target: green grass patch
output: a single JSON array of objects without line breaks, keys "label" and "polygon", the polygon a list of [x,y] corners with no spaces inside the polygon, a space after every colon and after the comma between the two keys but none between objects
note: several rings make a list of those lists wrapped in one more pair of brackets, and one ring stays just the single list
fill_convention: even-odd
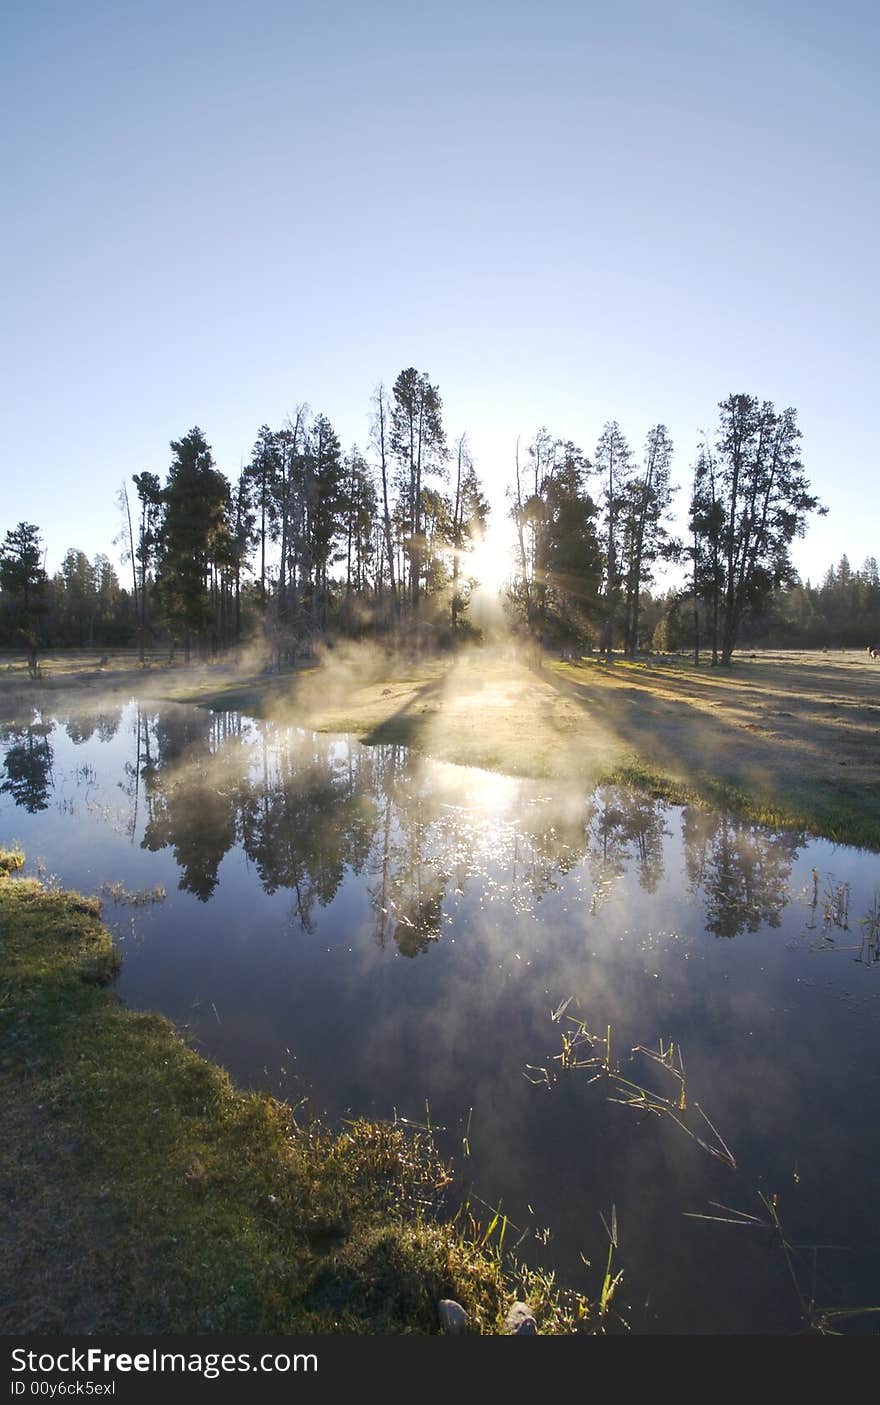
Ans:
[{"label": "green grass patch", "polygon": [[862,795],[848,797],[844,794],[819,794],[814,797],[791,795],[781,799],[743,789],[722,777],[697,771],[688,781],[680,780],[634,757],[603,777],[602,783],[632,786],[675,805],[693,805],[732,813],[751,823],[772,829],[799,832],[870,850],[880,850],[880,820],[866,809]]}]

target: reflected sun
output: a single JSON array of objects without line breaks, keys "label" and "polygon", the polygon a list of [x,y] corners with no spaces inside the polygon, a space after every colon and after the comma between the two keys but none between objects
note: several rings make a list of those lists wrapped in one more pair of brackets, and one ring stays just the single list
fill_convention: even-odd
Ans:
[{"label": "reflected sun", "polygon": [[517,799],[521,788],[520,783],[516,778],[493,772],[474,770],[472,777],[469,777],[465,793],[467,805],[489,817],[497,817],[509,810]]}]

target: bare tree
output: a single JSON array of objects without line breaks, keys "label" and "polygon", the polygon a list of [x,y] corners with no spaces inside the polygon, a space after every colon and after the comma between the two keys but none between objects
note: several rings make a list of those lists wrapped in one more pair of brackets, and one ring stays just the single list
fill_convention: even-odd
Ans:
[{"label": "bare tree", "polygon": [[394,564],[394,550],[392,538],[392,524],[389,500],[389,432],[391,412],[384,386],[381,382],[373,396],[374,413],[371,426],[371,442],[378,455],[382,492],[384,536],[389,578],[389,585],[394,612],[397,613],[398,603]]}]

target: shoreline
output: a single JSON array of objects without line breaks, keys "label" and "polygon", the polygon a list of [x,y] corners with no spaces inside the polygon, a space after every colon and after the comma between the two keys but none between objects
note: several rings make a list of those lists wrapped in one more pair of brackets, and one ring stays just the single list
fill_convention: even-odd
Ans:
[{"label": "shoreline", "polygon": [[121,962],[94,898],[46,889],[33,879],[14,876],[23,858],[0,850],[0,938],[6,966],[2,1010],[5,1052],[0,1064],[0,1176],[11,1211],[0,1271],[0,1327],[5,1333],[100,1333],[437,1334],[437,1302],[452,1297],[466,1309],[474,1334],[503,1334],[505,1314],[516,1297],[528,1299],[543,1334],[566,1335],[589,1326],[589,1304],[558,1291],[549,1275],[499,1262],[472,1221],[462,1227],[442,1211],[452,1174],[436,1153],[430,1133],[356,1118],[337,1133],[316,1124],[299,1127],[289,1105],[264,1094],[241,1092],[223,1070],[192,1050],[168,1019],[126,1008],[110,987]]},{"label": "shoreline", "polygon": [[217,709],[228,707],[326,732],[351,733],[367,744],[402,743],[439,760],[534,779],[580,781],[587,787],[609,784],[631,785],[672,803],[727,810],[752,823],[880,852],[880,822],[875,799],[880,773],[880,753],[875,740],[880,707],[872,692],[874,675],[860,667],[861,656],[829,663],[772,656],[742,661],[734,670],[698,669],[679,660],[560,663],[546,658],[540,670],[526,666],[513,652],[472,650],[447,659],[375,667],[366,681],[359,678],[356,652],[305,671],[216,687],[208,679],[193,688],[167,690],[163,696]]},{"label": "shoreline", "polygon": [[856,650],[840,655],[773,651],[738,659],[733,669],[694,668],[688,661],[673,656],[605,665],[594,658],[566,664],[547,658],[537,669],[510,647],[473,647],[451,655],[413,660],[370,645],[340,644],[316,662],[277,673],[233,669],[229,663],[138,669],[70,670],[22,687],[0,674],[0,701],[39,703],[68,689],[76,696],[128,690],[153,698],[240,711],[325,732],[348,732],[367,744],[402,743],[443,761],[529,778],[578,780],[588,787],[610,783],[633,785],[667,801],[729,810],[747,821],[880,852],[880,820],[875,801],[880,765],[876,739],[880,705],[879,679]]}]

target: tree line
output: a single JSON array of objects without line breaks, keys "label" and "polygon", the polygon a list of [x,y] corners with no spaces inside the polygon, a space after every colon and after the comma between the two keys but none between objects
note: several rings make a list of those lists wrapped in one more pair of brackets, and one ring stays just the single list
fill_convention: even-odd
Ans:
[{"label": "tree line", "polygon": [[134,476],[132,502],[126,488],[124,498],[140,648],[157,628],[186,650],[223,647],[261,629],[282,660],[330,630],[353,631],[365,625],[393,627],[419,612],[424,599],[433,601],[432,618],[446,617],[453,631],[463,625],[473,581],[465,579],[461,564],[484,532],[489,511],[463,434],[450,450],[442,420],[442,400],[427,374],[408,367],[399,374],[390,393],[381,385],[373,397],[369,451],[354,446],[346,453],[329,419],[302,406],[280,427],[261,426],[249,461],[232,484],[216,469],[209,444],[198,427],[171,445],[173,457],[164,486],[153,472]]},{"label": "tree line", "polygon": [[[853,569],[846,554],[836,566],[831,566],[817,585],[798,579],[772,590],[760,613],[750,615],[743,623],[739,638],[743,646],[787,647],[837,649],[877,645],[880,634],[880,571],[876,558],[868,556],[860,569]],[[654,602],[654,609],[658,616],[654,633],[655,648],[694,651],[698,643],[693,616],[693,601],[686,591],[674,591]]]},{"label": "tree line", "polygon": [[649,593],[659,563],[677,563],[686,583],[671,594],[666,613],[666,642],[671,648],[683,638],[682,617],[686,603],[697,663],[702,643],[713,664],[728,664],[745,627],[763,615],[776,595],[799,584],[789,551],[795,539],[804,535],[810,513],[825,511],[810,489],[799,453],[800,432],[794,408],[777,412],[772,402],[737,393],[720,402],[717,432],[699,447],[691,473],[687,537],[677,537],[671,529],[673,443],[662,422],[649,429],[641,456],[636,457],[616,420],[605,424],[591,462],[578,446],[540,431],[521,458],[517,451],[513,495],[519,566],[511,589],[529,628],[554,641],[594,642],[606,656],[617,646],[629,657],[654,642]]},{"label": "tree line", "polygon": [[[38,528],[20,522],[0,547],[0,642],[26,646],[33,660],[40,644],[138,644],[140,655],[160,644],[205,656],[247,638],[264,637],[281,663],[328,633],[418,629],[446,639],[469,632],[473,549],[485,535],[490,510],[464,433],[449,443],[438,385],[411,366],[373,394],[368,447],[344,451],[329,418],[300,406],[279,428],[260,427],[249,461],[232,481],[216,467],[210,445],[199,426],[172,443],[168,472],[143,471],[121,490],[124,555],[132,573],[124,589],[105,556],[91,563],[73,548],[51,583],[44,573]],[[524,449],[517,443],[507,494],[515,540],[505,601],[513,628],[551,647],[634,653],[651,644],[657,613],[650,591],[659,565],[677,566],[685,582],[667,603],[663,624],[667,637],[691,635],[696,654],[727,665],[738,640],[786,592],[800,588],[789,554],[812,512],[824,511],[810,489],[801,460],[796,412],[743,393],[720,401],[717,431],[699,446],[690,475],[688,534],[673,532],[672,440],[663,422],[651,426],[640,454],[633,450],[617,421],[606,422],[591,458],[575,443],[541,428]]]}]

